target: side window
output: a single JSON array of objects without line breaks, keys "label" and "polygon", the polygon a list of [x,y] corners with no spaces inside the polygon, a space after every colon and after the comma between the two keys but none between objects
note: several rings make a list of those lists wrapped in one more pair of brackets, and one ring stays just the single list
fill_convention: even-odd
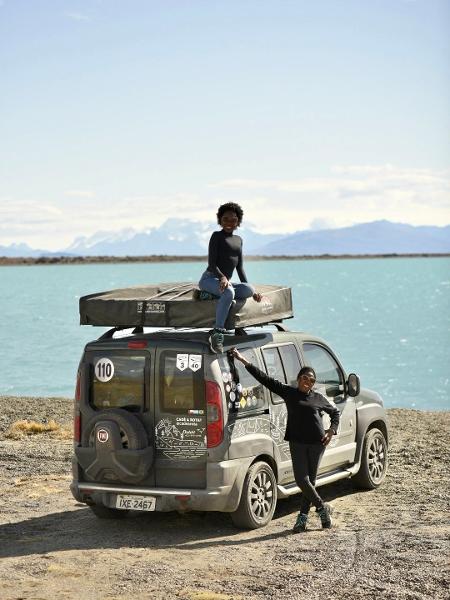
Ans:
[{"label": "side window", "polygon": [[330,397],[334,397],[338,395],[340,386],[344,383],[343,378],[343,374],[339,366],[332,355],[323,347],[310,343],[305,343],[303,347],[307,364],[312,366],[316,373],[318,387],[321,392]]},{"label": "side window", "polygon": [[[165,351],[161,353],[159,365],[160,403],[161,412],[185,412],[189,409],[194,409],[203,408],[204,391],[203,390],[203,370],[201,365],[194,369],[184,364],[180,357],[186,357],[187,355],[178,354],[173,351]],[[199,355],[190,355],[196,357]]]},{"label": "side window", "polygon": [[[266,348],[262,350],[262,352],[266,368],[267,374],[271,377],[286,384],[286,379],[282,364],[280,355],[278,349],[273,347],[274,348]],[[273,402],[278,403],[283,402],[283,399],[278,395],[272,392],[271,393]]]},{"label": "side window", "polygon": [[[245,413],[254,410],[264,408],[264,396],[263,387],[247,370],[241,362],[235,361],[235,366],[236,372],[239,382],[239,388],[233,383],[225,385],[227,396],[231,402],[233,400],[238,403],[238,409],[239,413]],[[256,355],[252,349],[240,349],[240,351],[247,360],[256,365],[257,361]]]},{"label": "side window", "polygon": [[279,347],[279,351],[281,356],[288,384],[295,387],[297,386],[297,375],[300,370],[301,366],[297,350],[293,344],[289,344],[287,345],[283,345]]}]

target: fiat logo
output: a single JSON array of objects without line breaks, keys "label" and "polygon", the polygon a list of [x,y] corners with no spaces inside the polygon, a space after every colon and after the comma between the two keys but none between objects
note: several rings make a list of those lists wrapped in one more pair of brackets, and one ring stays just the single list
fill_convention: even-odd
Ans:
[{"label": "fiat logo", "polygon": [[109,438],[109,434],[107,430],[103,429],[98,429],[97,432],[97,437],[98,441],[102,443],[107,442]]}]

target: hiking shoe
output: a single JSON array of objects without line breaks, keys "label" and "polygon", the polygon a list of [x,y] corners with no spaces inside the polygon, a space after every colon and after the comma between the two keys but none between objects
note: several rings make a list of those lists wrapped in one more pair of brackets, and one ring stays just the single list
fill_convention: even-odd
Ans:
[{"label": "hiking shoe", "polygon": [[321,524],[323,529],[327,529],[332,527],[332,522],[331,515],[333,511],[333,509],[331,505],[326,503],[324,503],[323,507],[317,511],[319,517],[321,521]]},{"label": "hiking shoe", "polygon": [[223,350],[224,334],[225,330],[215,328],[209,338],[209,342],[211,350],[215,353],[220,354],[218,353],[223,353],[224,348]]},{"label": "hiking shoe", "polygon": [[306,531],[306,527],[308,516],[307,514],[299,513],[297,517],[296,523],[294,524],[293,531],[295,533],[303,532]]}]

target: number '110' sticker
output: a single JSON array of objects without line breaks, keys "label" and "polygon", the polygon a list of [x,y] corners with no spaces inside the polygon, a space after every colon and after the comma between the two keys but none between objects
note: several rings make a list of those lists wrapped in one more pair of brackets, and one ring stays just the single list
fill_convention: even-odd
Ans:
[{"label": "number '110' sticker", "polygon": [[114,375],[114,364],[110,359],[106,358],[101,358],[96,362],[95,367],[95,375],[97,379],[101,382],[107,382],[111,380]]}]

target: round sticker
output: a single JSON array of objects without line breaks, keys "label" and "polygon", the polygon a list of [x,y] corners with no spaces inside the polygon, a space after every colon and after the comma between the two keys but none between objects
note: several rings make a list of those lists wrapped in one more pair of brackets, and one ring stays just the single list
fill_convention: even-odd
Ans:
[{"label": "round sticker", "polygon": [[256,406],[257,404],[257,399],[254,395],[252,398],[252,402],[253,406]]},{"label": "round sticker", "polygon": [[107,430],[105,429],[98,429],[97,432],[97,438],[99,442],[103,443],[107,442],[109,438],[109,434]]},{"label": "round sticker", "polygon": [[106,358],[100,358],[95,365],[95,375],[97,379],[101,382],[107,382],[111,380],[114,375],[114,365],[110,359]]},{"label": "round sticker", "polygon": [[230,399],[231,401],[235,401],[235,399],[236,397],[234,392],[230,392]]},{"label": "round sticker", "polygon": [[236,389],[236,383],[234,382],[232,382],[231,385],[232,390],[235,391]]},{"label": "round sticker", "polygon": [[245,397],[247,396],[248,392],[248,391],[245,387],[242,391],[242,395]]},{"label": "round sticker", "polygon": [[236,388],[237,392],[242,393],[243,387],[242,389],[242,384],[240,383],[239,382],[236,386]]},{"label": "round sticker", "polygon": [[230,384],[229,386],[228,383],[225,387],[226,392],[229,393],[231,390]]},{"label": "round sticker", "polygon": [[222,372],[222,378],[225,383],[228,382],[228,373],[226,372]]}]

